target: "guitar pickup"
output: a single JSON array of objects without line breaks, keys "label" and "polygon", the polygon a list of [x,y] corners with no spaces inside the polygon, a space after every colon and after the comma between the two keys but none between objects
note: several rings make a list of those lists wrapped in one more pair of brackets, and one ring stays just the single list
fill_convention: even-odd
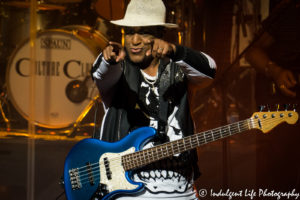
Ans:
[{"label": "guitar pickup", "polygon": [[107,178],[110,180],[112,179],[112,173],[110,169],[110,164],[107,157],[104,157],[104,164]]},{"label": "guitar pickup", "polygon": [[75,169],[70,169],[69,172],[70,179],[72,190],[76,190],[81,188],[82,187],[80,179],[79,171],[78,168],[73,168]]},{"label": "guitar pickup", "polygon": [[87,174],[88,172],[88,178],[91,185],[94,185],[95,184],[94,179],[94,177],[91,164],[92,163],[88,162],[86,164]]}]

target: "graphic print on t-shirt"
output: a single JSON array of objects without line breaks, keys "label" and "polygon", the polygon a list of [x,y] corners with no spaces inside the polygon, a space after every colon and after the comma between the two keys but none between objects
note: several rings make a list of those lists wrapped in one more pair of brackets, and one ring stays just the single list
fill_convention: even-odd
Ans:
[{"label": "graphic print on t-shirt", "polygon": [[[179,159],[179,155],[175,155],[175,158],[166,159],[153,164],[145,168],[136,171],[133,176],[134,181],[138,182],[142,182],[145,184],[145,188],[151,193],[183,193],[187,191],[187,189],[191,187],[192,173],[191,175],[192,170],[187,170],[185,164],[182,160]],[[155,120],[156,116],[158,116],[159,104],[158,88],[155,82],[155,77],[151,77],[143,74],[144,80],[142,80],[140,88],[140,99],[146,109],[149,114],[150,122]],[[171,141],[182,138],[182,132],[179,125],[178,121],[175,116],[177,111],[178,111],[178,107],[175,107],[173,111],[168,118],[168,122],[169,126],[167,133],[168,138]],[[150,142],[144,146],[144,149],[149,148],[154,146],[154,142]],[[150,79],[145,82],[146,77]],[[190,173],[186,174],[187,171]],[[185,177],[189,177],[188,179]]]}]

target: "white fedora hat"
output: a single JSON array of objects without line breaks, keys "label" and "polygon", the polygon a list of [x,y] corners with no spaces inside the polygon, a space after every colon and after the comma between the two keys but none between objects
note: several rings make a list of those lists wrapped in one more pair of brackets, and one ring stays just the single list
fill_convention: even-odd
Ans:
[{"label": "white fedora hat", "polygon": [[125,15],[123,19],[109,21],[112,23],[121,26],[135,27],[146,26],[163,26],[169,28],[177,28],[178,26],[177,24],[167,23],[165,21],[166,13],[166,9],[164,3],[160,0],[131,0],[127,7]]}]

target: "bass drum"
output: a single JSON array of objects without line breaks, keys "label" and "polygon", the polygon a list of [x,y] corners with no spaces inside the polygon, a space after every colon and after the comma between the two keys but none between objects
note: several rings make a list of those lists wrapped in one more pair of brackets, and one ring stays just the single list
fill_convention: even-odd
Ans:
[{"label": "bass drum", "polygon": [[[84,110],[89,103],[98,93],[98,92],[90,76],[90,70],[94,61],[99,53],[108,43],[107,39],[99,32],[85,26],[71,26],[61,29],[44,31],[37,34],[35,46],[36,57],[35,62],[35,96],[34,105],[35,115],[35,121],[38,126],[48,128],[63,128],[72,125]],[[30,104],[29,100],[30,80],[29,74],[30,70],[30,45],[29,40],[26,40],[15,50],[9,61],[6,77],[8,89],[8,93],[13,104],[23,117],[28,120]]]}]

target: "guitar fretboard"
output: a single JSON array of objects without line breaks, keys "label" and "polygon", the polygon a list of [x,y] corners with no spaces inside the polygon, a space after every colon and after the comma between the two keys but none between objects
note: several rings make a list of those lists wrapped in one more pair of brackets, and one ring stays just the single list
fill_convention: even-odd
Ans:
[{"label": "guitar fretboard", "polygon": [[253,128],[252,118],[237,122],[227,125],[214,129],[189,136],[182,139],[177,140],[163,144],[150,148],[129,154],[122,156],[122,164],[125,170],[129,170],[137,168],[151,163],[160,160],[192,149],[205,144],[221,139],[225,138],[244,131],[249,130]]}]

